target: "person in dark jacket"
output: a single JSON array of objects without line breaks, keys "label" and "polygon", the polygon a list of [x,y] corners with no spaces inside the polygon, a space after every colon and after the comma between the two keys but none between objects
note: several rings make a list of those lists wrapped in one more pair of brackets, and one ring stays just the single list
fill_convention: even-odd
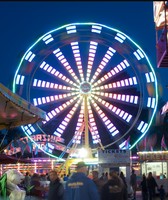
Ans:
[{"label": "person in dark jacket", "polygon": [[104,184],[105,184],[103,180],[99,179],[98,175],[98,171],[94,170],[92,172],[93,179],[92,179],[96,186],[100,194],[101,192],[101,190]]},{"label": "person in dark jacket", "polygon": [[155,194],[156,190],[155,192],[156,187],[158,187],[158,186],[155,179],[152,174],[152,172],[149,172],[147,179],[147,184],[149,196],[149,200],[153,200],[151,199],[155,198],[156,195]]},{"label": "person in dark jacket", "polygon": [[56,171],[53,170],[49,172],[49,177],[50,183],[49,185],[48,196],[47,200],[63,200],[64,196],[64,188],[62,183],[61,183]]},{"label": "person in dark jacket", "polygon": [[159,193],[160,200],[164,200],[166,196],[166,193],[164,188],[162,184],[160,187],[160,188],[157,189]]},{"label": "person in dark jacket", "polygon": [[133,190],[134,200],[136,199],[136,195],[137,185],[137,177],[135,173],[135,171],[133,168],[132,173],[130,177],[130,185],[131,185]]},{"label": "person in dark jacket", "polygon": [[91,179],[87,177],[87,167],[85,163],[83,162],[78,162],[77,165],[77,172],[74,173],[66,183],[65,188],[65,200],[98,200],[100,199],[99,195],[98,190],[95,184]]},{"label": "person in dark jacket", "polygon": [[121,170],[120,175],[121,180],[122,179],[125,186],[127,189],[127,184],[126,179],[123,172]]},{"label": "person in dark jacket", "polygon": [[112,172],[109,173],[109,179],[106,184],[102,187],[101,198],[101,200],[127,200],[127,190],[122,180],[117,174],[118,173],[116,173],[112,171]]},{"label": "person in dark jacket", "polygon": [[31,178],[30,184],[32,187],[32,189],[30,191],[30,195],[38,197],[43,197],[44,192],[44,188],[45,187],[41,186],[40,182],[40,178],[39,174],[36,173],[35,172]]},{"label": "person in dark jacket", "polygon": [[143,174],[141,183],[140,184],[142,195],[142,200],[148,200],[148,193],[147,184],[147,180],[145,174]]}]

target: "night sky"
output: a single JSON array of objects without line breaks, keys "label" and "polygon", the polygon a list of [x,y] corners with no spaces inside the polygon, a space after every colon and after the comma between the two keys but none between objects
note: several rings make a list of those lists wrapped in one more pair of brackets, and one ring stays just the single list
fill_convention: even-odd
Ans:
[{"label": "night sky", "polygon": [[41,36],[53,29],[66,24],[80,22],[93,22],[103,24],[119,30],[131,37],[145,52],[149,58],[157,74],[159,85],[160,95],[166,102],[168,98],[166,85],[168,84],[167,77],[168,69],[160,68],[156,68],[156,43],[155,28],[153,16],[153,2],[121,2],[123,1],[115,2],[105,2],[101,1],[95,2],[88,1],[80,2],[68,2],[64,1],[60,2],[44,2],[46,1],[38,2],[9,2],[0,2],[0,33],[1,61],[0,70],[1,68],[0,79],[1,83],[10,89],[12,89],[12,84],[15,72],[22,56],[33,43]]}]

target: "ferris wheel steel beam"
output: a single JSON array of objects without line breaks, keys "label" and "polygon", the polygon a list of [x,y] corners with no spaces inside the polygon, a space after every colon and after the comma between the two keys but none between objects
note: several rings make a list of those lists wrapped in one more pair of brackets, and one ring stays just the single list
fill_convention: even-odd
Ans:
[{"label": "ferris wheel steel beam", "polygon": [[85,148],[88,149],[89,147],[89,142],[88,127],[88,111],[87,100],[87,96],[85,93],[84,98],[84,116],[85,130]]}]

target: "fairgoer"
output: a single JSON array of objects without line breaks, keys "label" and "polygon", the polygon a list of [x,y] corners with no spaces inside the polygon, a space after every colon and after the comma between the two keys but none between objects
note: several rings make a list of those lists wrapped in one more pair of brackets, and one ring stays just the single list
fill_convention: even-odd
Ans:
[{"label": "fairgoer", "polygon": [[92,172],[93,179],[92,179],[95,184],[96,185],[99,192],[100,194],[102,189],[102,188],[104,184],[105,184],[103,180],[99,179],[98,174],[99,176],[98,171],[94,170]]},{"label": "fairgoer", "polygon": [[83,162],[78,162],[77,165],[77,172],[74,173],[66,183],[65,190],[65,200],[98,200],[100,199],[99,195],[98,190],[95,184],[91,179],[87,177],[87,165]]},{"label": "fairgoer", "polygon": [[137,177],[135,173],[135,171],[133,168],[132,173],[130,177],[130,184],[132,187],[134,195],[134,200],[136,199],[136,195],[137,185]]},{"label": "fairgoer", "polygon": [[127,190],[122,180],[117,174],[116,172],[112,171],[109,174],[109,179],[102,188],[101,195],[101,200],[127,200]]},{"label": "fairgoer", "polygon": [[49,172],[49,177],[50,181],[48,193],[48,197],[47,200],[63,200],[64,194],[64,189],[63,185],[60,181],[60,180],[56,171],[53,170]]}]

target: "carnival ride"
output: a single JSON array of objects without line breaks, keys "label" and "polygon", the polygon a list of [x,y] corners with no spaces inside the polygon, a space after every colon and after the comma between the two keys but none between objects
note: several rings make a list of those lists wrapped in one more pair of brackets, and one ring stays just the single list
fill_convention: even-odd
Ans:
[{"label": "carnival ride", "polygon": [[40,108],[46,112],[46,120],[33,124],[23,125],[22,129],[32,142],[36,143],[32,136],[37,134],[54,135],[59,139],[47,142],[45,148],[37,147],[50,156],[62,159],[65,153],[73,152],[79,148],[84,147],[92,153],[99,148],[132,149],[141,138],[146,134],[150,127],[155,114],[158,101],[157,81],[155,73],[151,64],[147,56],[140,46],[124,33],[114,28],[109,27],[105,25],[96,23],[74,23],[65,25],[46,33],[33,43],[23,56],[15,73],[13,84],[13,91],[34,105]]}]

